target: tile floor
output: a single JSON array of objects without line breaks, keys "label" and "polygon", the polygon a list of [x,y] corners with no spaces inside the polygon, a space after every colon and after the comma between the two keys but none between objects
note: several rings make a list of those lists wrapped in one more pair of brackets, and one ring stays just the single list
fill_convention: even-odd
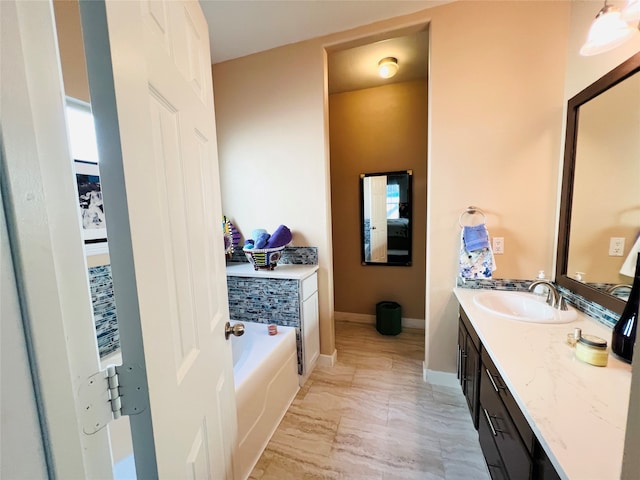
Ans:
[{"label": "tile floor", "polygon": [[391,480],[430,479],[464,479],[483,480],[489,477],[465,401],[460,389],[427,384],[422,379],[422,363],[424,356],[424,330],[405,329],[399,336],[384,336],[377,333],[374,325],[336,322],[336,338],[338,361],[334,367],[316,367],[306,384],[299,392],[250,476],[251,480],[343,479]]}]

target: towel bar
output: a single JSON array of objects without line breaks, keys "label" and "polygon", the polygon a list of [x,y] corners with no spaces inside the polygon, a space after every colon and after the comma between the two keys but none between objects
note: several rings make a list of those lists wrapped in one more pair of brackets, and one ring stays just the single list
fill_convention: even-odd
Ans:
[{"label": "towel bar", "polygon": [[470,206],[460,214],[458,221],[460,227],[463,228],[464,226],[462,222],[463,217],[466,215],[474,215],[478,214],[482,216],[483,223],[484,223],[486,219],[486,215],[485,214],[480,208],[474,206]]}]

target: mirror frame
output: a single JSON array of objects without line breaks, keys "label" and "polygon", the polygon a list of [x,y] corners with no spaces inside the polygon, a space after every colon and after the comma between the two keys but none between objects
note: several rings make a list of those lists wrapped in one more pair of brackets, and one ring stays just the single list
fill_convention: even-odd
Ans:
[{"label": "mirror frame", "polygon": [[[360,200],[360,233],[361,265],[366,266],[412,266],[413,232],[413,170],[408,170],[392,171],[386,172],[366,173],[360,174],[359,180]],[[365,243],[364,220],[364,180],[366,177],[381,176],[391,176],[394,175],[408,175],[408,182],[407,195],[410,200],[409,215],[409,225],[408,229],[409,239],[409,253],[406,261],[389,262],[374,262],[366,261],[365,256]]]},{"label": "mirror frame", "polygon": [[575,169],[575,159],[579,114],[579,107],[631,76],[640,71],[640,51],[587,87],[568,101],[566,123],[566,130],[561,198],[558,235],[558,244],[556,260],[556,283],[581,296],[619,314],[623,311],[626,301],[569,277],[567,273],[568,265],[569,236],[571,220],[571,212],[573,197],[573,188]]}]

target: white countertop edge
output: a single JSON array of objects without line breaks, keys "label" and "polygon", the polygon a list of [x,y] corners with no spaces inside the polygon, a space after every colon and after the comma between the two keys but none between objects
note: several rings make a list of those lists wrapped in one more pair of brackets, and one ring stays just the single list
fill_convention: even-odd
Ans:
[{"label": "white countertop edge", "polygon": [[256,271],[251,263],[243,263],[227,264],[226,271],[227,276],[243,277],[262,278],[287,279],[303,280],[311,275],[319,269],[318,265],[284,264],[279,264],[272,270],[261,269]]},{"label": "white countertop edge", "polygon": [[521,322],[492,314],[475,305],[473,298],[476,293],[487,290],[454,288],[454,294],[467,314],[483,345],[491,357],[536,436],[562,478],[599,480],[620,478],[631,378],[631,366],[610,355],[607,367],[595,367],[575,359],[573,348],[566,344],[566,335],[579,326],[583,333],[593,334],[606,339],[610,346],[611,330],[579,311],[578,319],[571,323],[546,325]]}]

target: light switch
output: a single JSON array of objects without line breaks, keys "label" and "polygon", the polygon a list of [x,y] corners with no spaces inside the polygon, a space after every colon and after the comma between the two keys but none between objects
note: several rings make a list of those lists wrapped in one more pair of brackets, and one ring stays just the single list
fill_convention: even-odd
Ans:
[{"label": "light switch", "polygon": [[504,254],[504,237],[493,237],[493,242],[492,249],[494,254]]},{"label": "light switch", "polygon": [[609,252],[609,256],[624,256],[625,237],[611,237],[610,239]]}]

